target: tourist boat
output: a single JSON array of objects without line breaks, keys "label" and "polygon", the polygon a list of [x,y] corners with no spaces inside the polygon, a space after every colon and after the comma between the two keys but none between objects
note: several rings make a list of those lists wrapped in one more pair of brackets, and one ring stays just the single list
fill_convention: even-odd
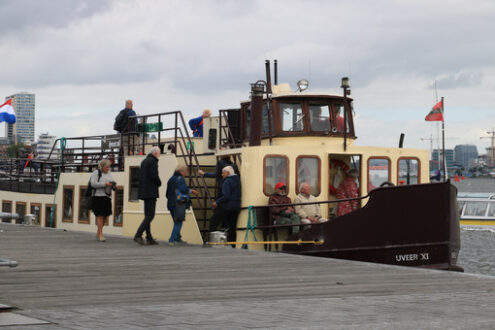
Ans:
[{"label": "tourist boat", "polygon": [[461,226],[465,226],[481,228],[495,228],[495,193],[465,193],[459,192],[457,195],[458,207]]},{"label": "tourist boat", "polygon": [[[456,188],[448,182],[429,183],[429,151],[402,147],[402,135],[398,147],[355,146],[354,110],[347,79],[342,79],[343,95],[302,91],[309,82],[300,80],[296,93],[288,84],[278,84],[276,68],[273,86],[271,82],[271,69],[266,62],[266,80],[252,84],[250,99],[240,103],[240,108],[219,110],[218,115],[204,119],[204,138],[191,138],[181,111],[176,111],[138,116],[137,134],[120,134],[58,139],[48,159],[37,161],[41,170],[19,170],[19,159],[4,161],[0,175],[2,212],[31,213],[36,215],[41,226],[94,232],[94,217],[81,202],[90,174],[103,156],[113,161],[112,174],[118,184],[113,196],[114,210],[104,233],[132,237],[143,217],[143,203],[137,199],[139,165],[152,145],[159,145],[165,152],[160,156],[159,169],[162,182],[166,182],[178,164],[187,164],[191,171],[186,183],[200,192],[187,216],[182,231],[183,239],[193,244],[202,244],[208,240],[208,221],[212,213],[211,203],[216,193],[214,179],[206,179],[198,175],[198,170],[212,171],[219,156],[229,156],[238,164],[242,185],[242,206],[237,225],[237,244],[253,249],[279,250],[288,253],[449,270],[462,270],[456,265],[460,244],[459,223],[456,200]],[[274,225],[267,204],[277,182],[284,182],[293,201],[302,182],[308,183],[328,222],[301,228],[299,233],[290,236],[288,227]],[[340,217],[335,216],[336,198],[329,186],[338,186],[345,170],[354,167],[359,173],[359,209]],[[152,230],[157,239],[167,240],[173,226],[162,186]]]}]

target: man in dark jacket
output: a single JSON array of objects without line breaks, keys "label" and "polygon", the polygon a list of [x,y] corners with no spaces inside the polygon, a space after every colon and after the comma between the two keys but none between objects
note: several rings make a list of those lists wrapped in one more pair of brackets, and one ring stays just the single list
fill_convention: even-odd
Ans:
[{"label": "man in dark jacket", "polygon": [[[270,206],[270,212],[274,219],[274,224],[280,225],[287,224],[300,224],[300,218],[297,214],[292,206]],[[275,205],[290,204],[292,203],[291,198],[287,196],[285,183],[280,182],[275,185],[275,193],[269,197],[269,205]],[[292,232],[295,233],[299,232],[299,227],[297,226],[292,227]]]},{"label": "man in dark jacket", "polygon": [[239,214],[241,206],[241,182],[239,177],[231,166],[227,166],[222,169],[222,176],[224,180],[222,186],[222,195],[211,205],[215,208],[215,212],[210,221],[210,226],[209,231],[211,232],[216,231],[218,226],[222,220],[226,220],[228,227],[228,234],[227,238],[229,242],[236,242],[236,236],[237,218]]},{"label": "man in dark jacket", "polygon": [[222,170],[227,166],[231,166],[234,170],[235,174],[239,175],[239,171],[237,165],[232,162],[230,155],[221,155],[218,160],[215,168],[215,172],[205,172],[201,170],[198,171],[199,174],[207,178],[216,178],[216,186],[217,198],[221,197],[222,193],[222,185],[224,180],[222,176]]},{"label": "man in dark jacket", "polygon": [[145,216],[135,235],[134,240],[139,244],[144,245],[145,243],[142,237],[143,232],[146,231],[146,239],[148,245],[156,245],[158,244],[153,238],[151,234],[150,225],[155,215],[156,200],[159,196],[158,189],[161,185],[161,181],[158,172],[158,162],[160,154],[160,150],[159,147],[152,147],[148,156],[142,161],[140,169],[139,178],[138,198],[144,201],[144,210]]}]

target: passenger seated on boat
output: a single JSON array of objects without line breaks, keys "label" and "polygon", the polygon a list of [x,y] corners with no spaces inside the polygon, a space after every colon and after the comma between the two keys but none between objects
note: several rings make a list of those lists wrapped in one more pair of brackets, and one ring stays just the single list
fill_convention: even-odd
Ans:
[{"label": "passenger seated on boat", "polygon": [[[271,214],[273,218],[273,224],[279,225],[288,224],[300,224],[300,218],[295,211],[293,207],[289,206],[272,206],[270,208]],[[284,183],[280,182],[275,185],[275,192],[269,198],[269,205],[288,204],[292,204],[291,200],[286,194],[286,187]],[[292,227],[292,232],[295,233],[299,232],[299,227],[297,226]]]},{"label": "passenger seated on boat", "polygon": [[317,201],[316,197],[311,194],[311,190],[309,184],[305,183],[301,183],[299,190],[300,192],[294,200],[294,204],[305,203],[316,203],[314,204],[300,205],[295,205],[295,210],[297,214],[301,219],[301,223],[305,224],[318,223],[322,223],[328,221],[328,220],[322,217],[320,205],[316,204]]},{"label": "passenger seated on boat", "polygon": [[188,123],[190,128],[193,132],[193,137],[203,137],[203,122],[204,118],[210,117],[211,113],[210,109],[205,109],[202,114],[202,116],[195,118],[191,119]]},{"label": "passenger seated on boat", "polygon": [[[358,186],[356,182],[356,178],[358,177],[358,171],[355,169],[350,169],[346,172],[346,176],[345,180],[341,183],[337,189],[336,196],[337,199],[346,199],[355,198],[359,197]],[[359,205],[359,200],[353,200],[349,201],[339,202],[337,205],[337,216],[341,216],[351,212],[358,209]]]}]

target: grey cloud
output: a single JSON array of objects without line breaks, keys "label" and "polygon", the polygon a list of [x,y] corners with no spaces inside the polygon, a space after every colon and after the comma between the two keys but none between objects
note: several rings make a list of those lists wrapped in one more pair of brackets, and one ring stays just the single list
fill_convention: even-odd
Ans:
[{"label": "grey cloud", "polygon": [[[437,80],[436,85],[438,89],[450,89],[466,87],[472,87],[480,85],[482,81],[483,75],[480,73],[456,73],[458,74],[453,74],[446,76],[448,77],[442,78]],[[429,89],[435,88],[434,84],[429,85]]]}]

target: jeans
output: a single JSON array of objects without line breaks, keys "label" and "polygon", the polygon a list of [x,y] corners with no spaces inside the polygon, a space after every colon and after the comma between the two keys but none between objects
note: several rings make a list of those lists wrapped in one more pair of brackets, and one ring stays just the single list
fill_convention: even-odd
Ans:
[{"label": "jeans", "polygon": [[182,203],[178,202],[174,208],[170,210],[174,221],[174,224],[171,235],[169,239],[169,242],[180,242],[182,241],[180,233],[182,226],[183,223],[185,219],[186,203]]},{"label": "jeans", "polygon": [[141,237],[142,237],[143,232],[146,231],[146,236],[147,240],[149,240],[153,239],[150,228],[151,221],[152,221],[155,215],[156,203],[156,199],[154,198],[150,198],[152,199],[145,199],[144,202],[144,210],[145,216],[135,235],[136,238]]}]

